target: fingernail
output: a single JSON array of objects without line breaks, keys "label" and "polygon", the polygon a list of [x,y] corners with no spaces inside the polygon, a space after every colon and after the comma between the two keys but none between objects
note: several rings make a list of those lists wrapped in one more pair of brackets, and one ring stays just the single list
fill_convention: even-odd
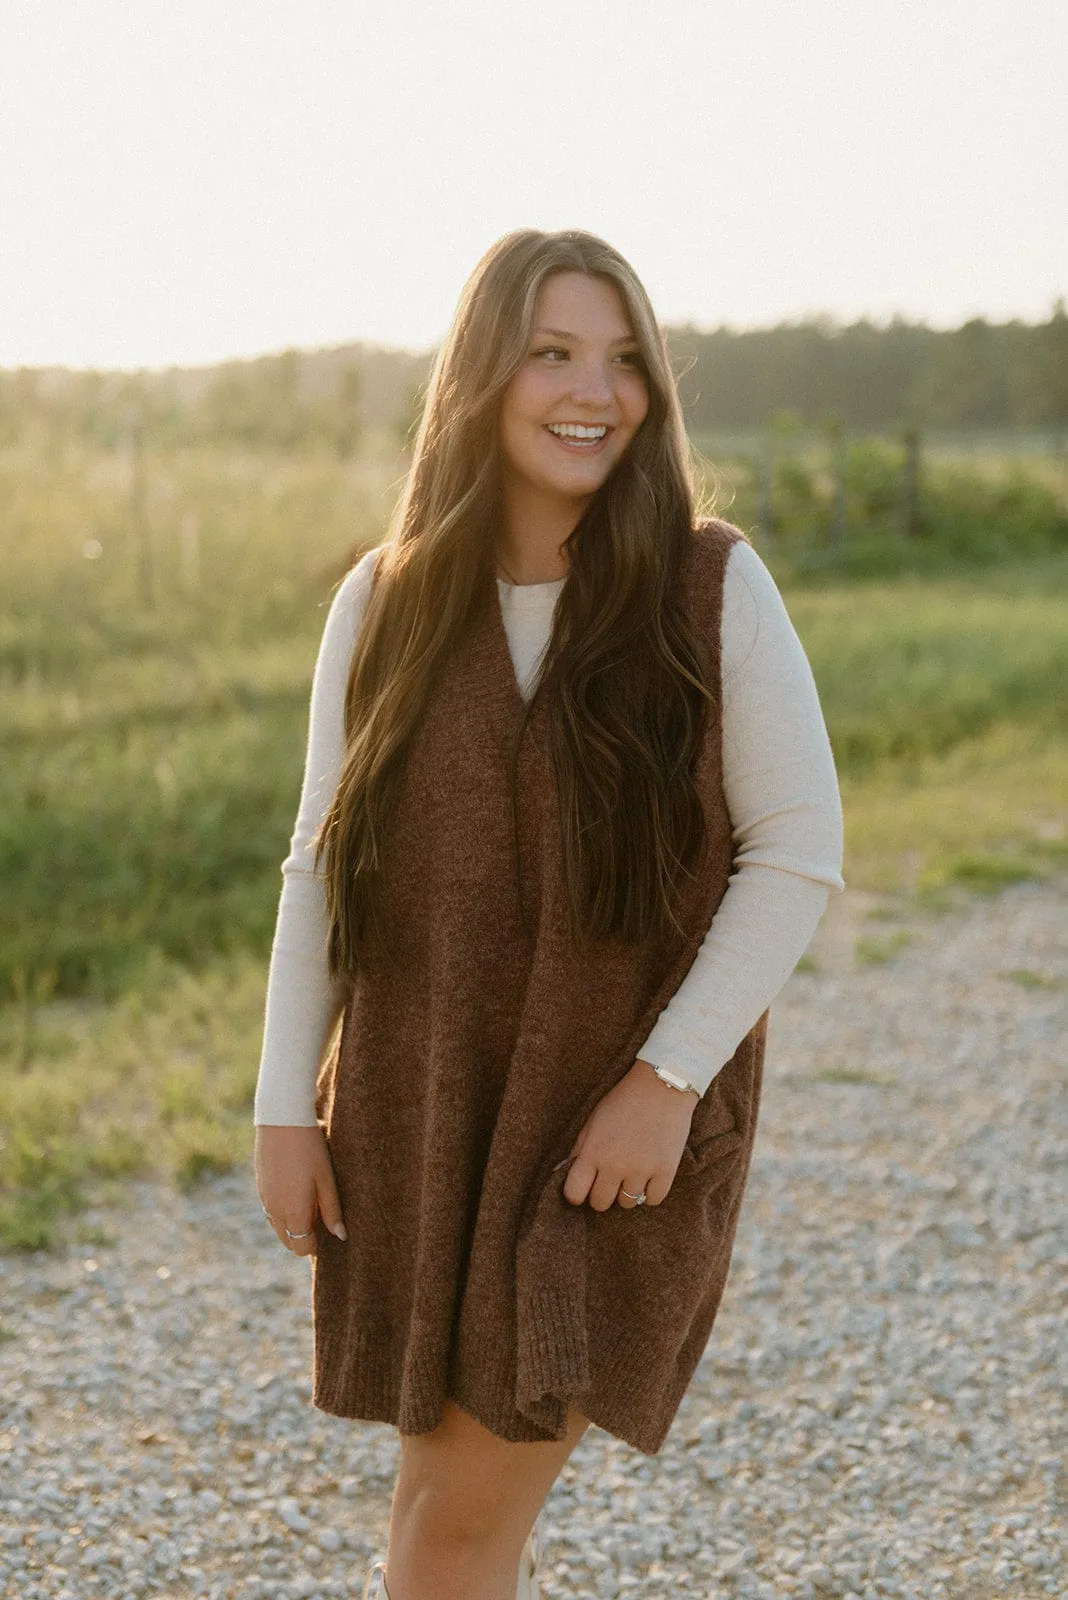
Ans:
[{"label": "fingernail", "polygon": [[329,1226],[329,1230],[339,1239],[343,1241],[347,1240],[347,1233],[345,1228],[343,1222],[339,1221]]}]

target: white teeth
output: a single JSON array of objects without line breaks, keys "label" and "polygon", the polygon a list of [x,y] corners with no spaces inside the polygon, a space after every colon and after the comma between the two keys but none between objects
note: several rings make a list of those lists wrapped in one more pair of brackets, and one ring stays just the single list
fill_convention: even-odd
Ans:
[{"label": "white teeth", "polygon": [[559,437],[594,440],[598,440],[604,437],[608,431],[605,425],[594,427],[569,423],[567,424],[548,425],[549,430]]}]

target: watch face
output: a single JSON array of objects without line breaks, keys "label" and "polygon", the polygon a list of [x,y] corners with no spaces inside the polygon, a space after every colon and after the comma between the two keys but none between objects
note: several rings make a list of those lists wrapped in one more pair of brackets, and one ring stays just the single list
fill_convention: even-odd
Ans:
[{"label": "watch face", "polygon": [[656,1068],[658,1075],[672,1086],[681,1089],[692,1090],[694,1087],[677,1075],[671,1072],[667,1069],[660,1068]]}]

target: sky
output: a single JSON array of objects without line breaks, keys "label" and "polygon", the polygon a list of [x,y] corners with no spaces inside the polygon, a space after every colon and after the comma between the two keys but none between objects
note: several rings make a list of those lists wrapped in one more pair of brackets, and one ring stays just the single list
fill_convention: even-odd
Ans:
[{"label": "sky", "polygon": [[162,367],[364,340],[425,350],[443,338],[463,283],[492,241],[514,228],[586,228],[611,241],[639,272],[662,323],[744,327],[821,314],[884,323],[896,315],[946,328],[973,316],[1043,320],[1068,288],[1068,9],[1063,0],[583,0],[514,4],[507,0],[166,0],[0,0],[0,366]]}]

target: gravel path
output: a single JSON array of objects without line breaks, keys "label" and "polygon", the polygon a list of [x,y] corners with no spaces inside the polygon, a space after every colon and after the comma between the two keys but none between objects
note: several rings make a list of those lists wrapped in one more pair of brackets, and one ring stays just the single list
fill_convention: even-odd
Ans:
[{"label": "gravel path", "polygon": [[[703,1362],[660,1457],[648,1458],[592,1428],[555,1486],[543,1515],[545,1597],[739,1597],[853,1600],[996,1600],[1068,1594],[1065,1500],[1065,1174],[1068,1152],[1063,1086],[1068,995],[1068,885],[1023,885],[934,919],[912,917],[907,945],[852,890],[834,900],[809,952],[816,969],[797,971],[773,1009],[761,1124],[727,1292]],[[116,1243],[0,1260],[0,1307],[10,1337],[0,1344],[0,1595],[25,1600],[132,1600],[155,1596],[245,1600],[359,1596],[366,1566],[382,1549],[399,1448],[391,1427],[332,1419],[310,1407],[309,1262],[286,1254],[262,1221],[250,1172],[242,1171],[185,1197],[145,1184],[130,1187],[130,1208],[90,1214]]]}]

